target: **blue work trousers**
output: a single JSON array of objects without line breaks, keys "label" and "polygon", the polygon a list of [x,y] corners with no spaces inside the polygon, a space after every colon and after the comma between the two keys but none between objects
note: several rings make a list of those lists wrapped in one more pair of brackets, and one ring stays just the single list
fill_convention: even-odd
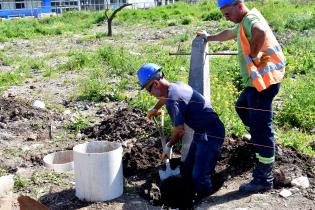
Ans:
[{"label": "blue work trousers", "polygon": [[280,83],[271,86],[265,90],[259,92],[253,87],[247,87],[240,95],[236,104],[236,110],[243,123],[250,128],[249,133],[250,131],[252,141],[255,145],[256,149],[260,156],[268,158],[274,157],[275,152],[274,133],[272,126],[272,115],[273,117],[272,108],[272,102],[274,98],[279,91],[280,87]]},{"label": "blue work trousers", "polygon": [[215,166],[219,158],[221,147],[223,143],[225,134],[224,125],[220,122],[214,127],[212,127],[211,131],[200,133],[196,131],[190,147],[189,152],[185,161],[182,168],[182,174],[184,179],[192,184],[195,192],[200,195],[206,195],[210,194],[213,190],[212,186],[211,177],[214,172]]}]

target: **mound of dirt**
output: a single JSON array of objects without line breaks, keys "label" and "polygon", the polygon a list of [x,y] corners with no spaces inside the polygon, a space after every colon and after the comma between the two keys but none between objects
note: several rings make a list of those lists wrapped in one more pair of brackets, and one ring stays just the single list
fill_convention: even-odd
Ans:
[{"label": "mound of dirt", "polygon": [[123,108],[112,114],[107,115],[105,119],[101,123],[88,128],[82,132],[89,138],[102,139],[102,140],[123,142],[129,139],[137,137],[137,139],[147,136],[152,133],[153,127],[152,123],[147,120],[142,112],[138,110],[127,108]]},{"label": "mound of dirt", "polygon": [[[52,118],[52,115],[46,111],[41,109],[34,108],[29,105],[26,103],[21,102],[14,100],[16,99],[5,98],[1,98],[0,101],[0,122],[6,124],[12,123],[13,122],[27,120],[31,120],[35,121],[41,119],[47,121]],[[46,128],[44,127],[47,126],[47,123],[42,124],[42,128]]]},{"label": "mound of dirt", "polygon": [[[113,113],[109,114],[102,122],[98,124],[83,130],[84,134],[91,138],[102,140],[121,142],[124,146],[123,167],[125,177],[135,176],[138,178],[142,179],[149,175],[152,171],[156,170],[156,166],[160,165],[161,145],[159,138],[153,136],[157,136],[157,132],[152,123],[146,119],[144,115],[141,111],[129,108],[122,108]],[[101,109],[99,112],[103,112]]]},{"label": "mound of dirt", "polygon": [[[157,133],[152,123],[148,122],[140,111],[129,109],[122,109],[113,114],[113,116],[109,116],[101,123],[85,130],[84,133],[90,137],[95,137],[102,140],[117,141],[122,142],[124,146],[124,155],[123,159],[124,173],[125,177],[135,179],[143,179],[147,182],[139,189],[141,194],[147,199],[151,200],[154,204],[168,206],[175,208],[190,205],[192,200],[191,191],[189,187],[181,178],[173,178],[160,182],[158,175],[158,170],[161,166],[160,153],[161,155],[161,146],[159,138],[155,137]],[[226,138],[221,151],[221,157],[217,164],[215,173],[213,177],[213,182],[215,191],[219,190],[225,181],[234,177],[239,176],[253,169],[255,161],[255,150],[251,142],[246,142],[230,138]],[[287,148],[277,144],[276,153],[276,161],[274,169],[275,173],[275,188],[286,187],[290,187],[290,180],[305,174],[310,179],[311,187],[304,191],[304,195],[314,200],[314,195],[315,185],[313,168],[315,163],[314,159],[302,154],[291,148]],[[172,167],[177,167],[180,163],[179,159],[172,160]]]}]

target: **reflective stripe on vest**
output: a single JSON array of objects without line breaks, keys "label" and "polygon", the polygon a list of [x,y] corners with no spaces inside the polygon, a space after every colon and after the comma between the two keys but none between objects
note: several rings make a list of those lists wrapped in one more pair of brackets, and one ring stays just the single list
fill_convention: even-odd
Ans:
[{"label": "reflective stripe on vest", "polygon": [[[281,48],[278,42],[272,33],[270,28],[266,22],[262,22],[267,29],[265,41],[258,55],[261,57],[261,62],[259,66],[255,66],[253,62],[251,57],[249,56],[250,52],[250,44],[246,36],[244,30],[242,22],[240,28],[240,39],[241,45],[243,52],[245,61],[248,68],[248,75],[251,79],[252,83],[256,89],[260,92],[263,90],[267,89],[270,85],[278,83],[282,81],[285,71],[286,61]],[[261,17],[261,21],[265,21],[261,14],[257,10],[253,10],[257,16]]]},{"label": "reflective stripe on vest", "polygon": [[273,163],[275,159],[275,157],[274,156],[269,158],[260,156],[257,152],[256,155],[256,157],[260,163],[267,164]]}]

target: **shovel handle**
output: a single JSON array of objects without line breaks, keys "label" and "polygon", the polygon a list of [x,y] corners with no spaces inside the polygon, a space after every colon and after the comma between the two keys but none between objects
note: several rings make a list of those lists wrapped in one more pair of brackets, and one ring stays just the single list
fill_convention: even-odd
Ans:
[{"label": "shovel handle", "polygon": [[164,136],[164,134],[163,127],[158,125],[158,123],[155,117],[154,116],[153,120],[159,132],[162,146],[163,149],[165,147],[166,143]]},{"label": "shovel handle", "polygon": [[161,141],[163,148],[164,148],[166,144],[164,130],[164,112],[165,111],[161,110],[160,121],[161,119],[161,129],[160,127],[161,131]]},{"label": "shovel handle", "polygon": [[161,119],[161,126],[163,130],[164,127],[164,112],[165,111],[161,110],[160,121]]}]

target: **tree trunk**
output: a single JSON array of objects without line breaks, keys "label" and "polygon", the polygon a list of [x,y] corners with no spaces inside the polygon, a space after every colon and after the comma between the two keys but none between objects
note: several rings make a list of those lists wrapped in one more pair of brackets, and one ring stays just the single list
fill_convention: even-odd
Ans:
[{"label": "tree trunk", "polygon": [[108,19],[107,24],[108,22],[108,32],[107,36],[111,37],[112,35],[112,19]]},{"label": "tree trunk", "polygon": [[[108,18],[107,17],[108,28],[108,32],[107,36],[110,36],[108,37],[112,36],[112,22],[117,13],[123,9],[123,8],[131,5],[133,4],[127,3],[129,4],[124,4],[117,9],[113,11],[112,15]],[[105,16],[108,17],[107,12],[109,10],[105,10]]]}]

